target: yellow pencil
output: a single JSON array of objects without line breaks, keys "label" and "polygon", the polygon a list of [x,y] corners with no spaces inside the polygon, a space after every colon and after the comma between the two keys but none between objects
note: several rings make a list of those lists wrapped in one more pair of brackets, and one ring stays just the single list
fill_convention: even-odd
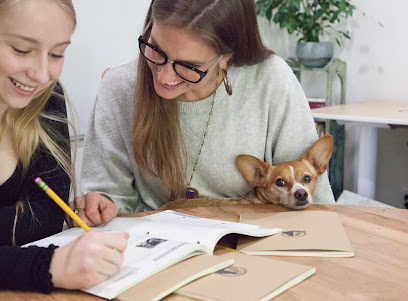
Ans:
[{"label": "yellow pencil", "polygon": [[90,232],[91,230],[79,217],[79,216],[75,214],[69,206],[39,177],[35,179],[35,181],[44,192],[62,208],[77,224],[87,232]]},{"label": "yellow pencil", "polygon": [[239,252],[235,249],[229,248],[224,246],[218,245],[216,245],[215,248],[217,249],[221,249],[232,252]]}]

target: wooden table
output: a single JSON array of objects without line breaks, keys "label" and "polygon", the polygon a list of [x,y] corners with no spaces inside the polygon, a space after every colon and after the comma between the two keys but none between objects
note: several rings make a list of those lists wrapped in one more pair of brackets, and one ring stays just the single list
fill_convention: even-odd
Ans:
[{"label": "wooden table", "polygon": [[377,128],[384,128],[408,127],[408,102],[394,101],[366,101],[364,102],[323,107],[310,110],[314,118],[335,120],[340,124],[349,123],[359,126],[360,130],[360,141],[358,147],[359,151],[357,187],[357,193],[375,200],[377,145]]},{"label": "wooden table", "polygon": [[[317,270],[314,275],[276,297],[272,300],[283,301],[312,300],[316,301],[383,300],[407,300],[408,294],[408,210],[391,208],[353,206],[339,205],[311,205],[305,210],[326,210],[338,213],[355,252],[355,257],[351,258],[282,257],[278,256],[270,257],[281,260],[315,266]],[[181,212],[208,218],[221,219],[231,221],[238,221],[239,215],[243,213],[288,211],[282,207],[275,205],[242,205],[214,208],[200,208],[177,210]],[[0,292],[0,300],[14,301],[41,300],[97,301],[106,300],[78,291],[70,291],[59,290],[49,295],[27,292],[20,292],[4,291]],[[167,301],[185,301],[193,299],[172,294],[163,300]],[[139,216],[150,214],[156,211],[145,213],[133,214]]]}]

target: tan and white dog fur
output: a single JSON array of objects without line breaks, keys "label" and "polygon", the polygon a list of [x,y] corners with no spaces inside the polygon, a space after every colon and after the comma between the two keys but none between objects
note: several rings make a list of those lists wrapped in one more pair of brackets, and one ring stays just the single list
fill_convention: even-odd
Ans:
[{"label": "tan and white dog fur", "polygon": [[270,203],[282,205],[289,208],[296,209],[302,209],[313,203],[313,195],[317,179],[322,174],[326,171],[333,149],[333,138],[329,135],[325,135],[313,144],[307,151],[300,161],[295,161],[283,162],[273,166],[249,155],[238,155],[236,158],[236,165],[241,173],[247,181],[254,189],[248,194],[241,199],[215,198],[177,199],[167,203],[158,209],[172,209],[215,206],[224,206],[238,204]]}]

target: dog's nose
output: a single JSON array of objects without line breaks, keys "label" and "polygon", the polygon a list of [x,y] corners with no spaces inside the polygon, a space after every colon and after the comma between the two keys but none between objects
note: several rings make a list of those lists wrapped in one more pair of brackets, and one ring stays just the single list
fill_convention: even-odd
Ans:
[{"label": "dog's nose", "polygon": [[296,207],[302,207],[308,205],[308,200],[306,199],[307,200],[297,201],[296,203]]},{"label": "dog's nose", "polygon": [[306,200],[308,197],[308,192],[304,189],[300,189],[295,192],[295,198],[300,201],[302,202]]}]

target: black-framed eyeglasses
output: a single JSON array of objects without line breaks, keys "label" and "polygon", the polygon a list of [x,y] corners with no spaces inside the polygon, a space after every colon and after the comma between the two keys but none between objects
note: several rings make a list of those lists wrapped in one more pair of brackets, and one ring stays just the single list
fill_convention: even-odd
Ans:
[{"label": "black-framed eyeglasses", "polygon": [[165,65],[168,62],[172,63],[173,68],[176,74],[181,78],[189,82],[193,83],[197,83],[201,81],[214,66],[220,61],[223,56],[219,56],[214,62],[206,71],[202,71],[184,62],[178,61],[173,61],[169,59],[165,53],[156,47],[147,42],[141,35],[138,40],[139,42],[139,48],[141,53],[147,60],[156,65],[161,66]]}]

